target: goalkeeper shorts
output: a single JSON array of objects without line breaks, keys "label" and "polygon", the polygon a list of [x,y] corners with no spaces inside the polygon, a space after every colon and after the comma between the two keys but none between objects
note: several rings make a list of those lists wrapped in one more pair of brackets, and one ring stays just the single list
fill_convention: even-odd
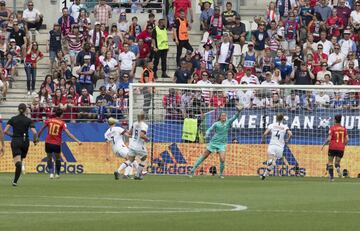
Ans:
[{"label": "goalkeeper shorts", "polygon": [[225,153],[226,149],[226,144],[217,144],[209,143],[207,146],[207,150],[211,152],[212,153],[220,152]]}]

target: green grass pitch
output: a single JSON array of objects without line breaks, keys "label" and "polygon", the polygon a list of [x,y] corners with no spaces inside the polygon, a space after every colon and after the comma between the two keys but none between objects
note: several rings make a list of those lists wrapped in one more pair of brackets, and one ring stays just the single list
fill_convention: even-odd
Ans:
[{"label": "green grass pitch", "polygon": [[145,181],[123,180],[115,181],[111,175],[64,175],[58,180],[49,180],[48,175],[38,174],[27,174],[20,179],[18,188],[10,186],[12,174],[0,174],[0,230],[9,231],[23,230],[30,231],[81,230],[92,231],[123,230],[136,231],[169,230],[173,231],[246,230],[277,230],[289,230],[316,231],[327,230],[345,231],[359,230],[360,218],[360,183],[358,179],[338,179],[332,183],[328,182],[327,178],[309,178],[271,177],[263,182],[258,177],[227,177],[222,180],[216,177],[209,176],[189,178],[182,176],[145,176]]}]

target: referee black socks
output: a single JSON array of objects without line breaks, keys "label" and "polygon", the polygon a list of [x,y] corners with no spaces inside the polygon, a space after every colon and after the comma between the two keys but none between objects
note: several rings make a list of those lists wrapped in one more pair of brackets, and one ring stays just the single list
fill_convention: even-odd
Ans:
[{"label": "referee black socks", "polygon": [[15,168],[16,166],[15,173],[15,177],[13,182],[16,184],[21,174],[22,168],[22,163],[23,162],[19,161],[15,163]]}]

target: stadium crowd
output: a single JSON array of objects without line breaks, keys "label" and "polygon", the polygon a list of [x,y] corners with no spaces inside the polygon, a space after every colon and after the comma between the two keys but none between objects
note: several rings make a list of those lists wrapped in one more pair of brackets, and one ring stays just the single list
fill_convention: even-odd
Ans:
[{"label": "stadium crowd", "polygon": [[[64,118],[69,121],[80,119],[103,121],[110,116],[125,118],[128,110],[129,84],[133,82],[143,83],[144,87],[138,92],[144,96],[144,112],[148,113],[154,91],[145,85],[160,78],[172,78],[174,83],[196,84],[209,85],[213,84],[234,85],[267,85],[272,88],[266,91],[215,91],[203,90],[198,92],[169,90],[169,94],[163,97],[163,104],[169,116],[183,117],[187,115],[183,107],[222,107],[233,106],[235,101],[240,101],[248,108],[286,107],[291,109],[304,108],[310,110],[316,107],[323,108],[359,108],[360,93],[310,91],[304,93],[300,91],[285,92],[276,90],[276,85],[360,85],[359,59],[360,55],[360,2],[341,0],[335,5],[325,0],[280,0],[270,2],[263,17],[255,17],[256,29],[252,30],[249,26],[242,22],[240,14],[233,9],[231,1],[222,5],[221,1],[201,0],[200,30],[204,33],[203,44],[192,44],[189,34],[195,17],[192,11],[191,0],[165,0],[166,19],[155,18],[152,10],[160,8],[158,1],[134,1],[130,4],[121,5],[117,10],[119,17],[117,23],[111,24],[110,19],[115,16],[112,1],[98,0],[92,11],[80,0],[75,0],[68,8],[64,8],[49,33],[49,38],[46,50],[49,54],[50,63],[49,74],[44,77],[37,75],[37,65],[44,55],[33,36],[41,28],[43,16],[29,0],[24,11],[12,12],[6,6],[6,1],[0,0],[0,67],[1,79],[0,86],[4,101],[8,89],[16,79],[17,69],[24,67],[26,74],[28,96],[34,98],[30,106],[32,118],[37,121],[53,116],[53,108],[60,107],[64,109]],[[169,76],[167,59],[170,39],[176,43],[176,70],[173,76]],[[129,12],[146,12],[148,19],[146,25],[139,25],[137,17],[127,18]],[[35,88],[36,78],[44,78],[39,90]],[[100,80],[99,96],[94,97],[94,88]],[[137,67],[142,67],[141,73],[136,73]],[[185,56],[181,53],[186,48]],[[91,20],[90,13],[95,20]],[[158,69],[161,64],[161,73]]]}]

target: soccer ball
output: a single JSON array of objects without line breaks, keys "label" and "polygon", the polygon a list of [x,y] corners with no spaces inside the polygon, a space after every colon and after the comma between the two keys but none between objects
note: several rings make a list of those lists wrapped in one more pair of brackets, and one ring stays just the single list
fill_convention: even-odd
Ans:
[{"label": "soccer ball", "polygon": [[331,118],[327,118],[323,119],[321,117],[319,118],[320,120],[320,124],[319,122],[318,128],[326,128],[330,127],[330,122]]}]

